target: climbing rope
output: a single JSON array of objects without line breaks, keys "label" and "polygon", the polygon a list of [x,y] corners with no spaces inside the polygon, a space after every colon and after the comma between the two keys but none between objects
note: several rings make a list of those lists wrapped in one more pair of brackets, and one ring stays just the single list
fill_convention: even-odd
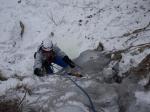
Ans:
[{"label": "climbing rope", "polygon": [[96,110],[92,101],[90,97],[86,91],[80,86],[72,79],[70,78],[68,73],[65,73],[65,76],[67,76],[67,78],[75,84],[87,97],[90,103],[92,111],[95,112],[96,112]]},{"label": "climbing rope", "polygon": [[[90,97],[86,91],[73,80],[66,71],[65,71],[64,75],[61,75],[67,78],[72,82],[85,94],[89,101],[91,106],[92,111],[95,112],[96,112],[96,110],[92,101]],[[58,70],[59,70],[56,66],[55,68]],[[54,67],[54,66],[53,65],[53,67]]]}]

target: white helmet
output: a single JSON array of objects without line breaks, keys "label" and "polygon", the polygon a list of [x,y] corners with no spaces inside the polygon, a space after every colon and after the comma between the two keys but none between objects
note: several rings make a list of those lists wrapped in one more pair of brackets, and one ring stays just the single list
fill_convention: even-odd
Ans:
[{"label": "white helmet", "polygon": [[42,50],[47,51],[48,51],[52,50],[53,46],[53,45],[52,41],[48,40],[45,40],[43,41],[41,46]]}]

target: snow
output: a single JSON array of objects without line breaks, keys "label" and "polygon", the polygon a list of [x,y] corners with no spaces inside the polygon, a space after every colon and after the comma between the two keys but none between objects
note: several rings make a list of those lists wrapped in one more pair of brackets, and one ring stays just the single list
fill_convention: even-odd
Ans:
[{"label": "snow", "polygon": [[5,93],[6,93],[8,89],[15,88],[19,83],[20,82],[16,79],[9,78],[7,81],[3,82],[0,83],[0,91],[1,89],[0,95],[5,95]]},{"label": "snow", "polygon": [[[55,83],[55,82],[59,81],[53,77],[40,79],[33,77],[33,66],[34,60],[33,55],[40,43],[45,39],[49,38],[55,43],[73,59],[77,57],[84,51],[88,49],[95,49],[100,41],[104,46],[105,51],[113,51],[127,48],[132,45],[133,46],[145,43],[149,43],[150,41],[149,31],[139,33],[137,37],[130,40],[127,40],[133,36],[123,37],[124,38],[118,37],[126,33],[131,32],[137,29],[145,27],[150,21],[150,1],[148,0],[138,1],[140,0],[72,0],[21,0],[21,4],[17,0],[0,0],[0,35],[0,69],[5,76],[9,78],[7,81],[0,81],[0,95],[4,94],[10,88],[15,88],[19,84],[23,84],[31,87],[38,83],[51,82]],[[132,49],[130,52],[123,54],[122,53],[123,57],[119,64],[120,69],[122,73],[126,71],[131,67],[136,66],[146,55],[150,53],[149,48],[140,54],[137,50],[137,55],[133,55]],[[60,112],[68,112],[72,111],[77,112],[89,112],[83,108],[79,108],[71,104],[69,104],[57,110]],[[139,101],[143,101],[149,103],[149,93],[136,92],[136,96]],[[25,26],[23,37],[21,38],[20,34],[21,30],[20,25],[20,20]],[[12,77],[16,74],[22,76],[28,76],[21,81]],[[89,86],[91,82],[89,81],[83,83],[79,81],[79,83],[85,87]],[[64,99],[69,97],[75,93],[69,92],[63,96]],[[55,36],[51,37],[51,32],[53,32]],[[48,90],[44,89],[40,92],[46,91]]]},{"label": "snow", "polygon": [[60,99],[62,100],[63,99],[68,99],[69,97],[74,95],[74,93],[73,92],[68,92],[64,97],[63,95]]},{"label": "snow", "polygon": [[[138,12],[133,12],[135,11],[134,7],[134,3],[138,3],[136,7],[141,3],[146,9],[148,7],[146,2],[139,2],[135,0],[132,4],[127,1],[108,1],[110,0],[104,1],[91,1],[93,0],[85,1],[80,0],[72,1],[55,1],[51,0],[51,2],[46,0],[43,1],[29,0],[22,1],[19,5],[16,0],[11,0],[13,1],[7,3],[5,0],[1,0],[2,7],[1,8],[1,31],[0,29],[1,35],[1,42],[9,43],[10,40],[14,41],[17,41],[18,44],[16,48],[17,50],[12,56],[8,56],[7,58],[12,58],[16,57],[21,54],[16,60],[20,57],[23,61],[16,65],[14,69],[18,69],[25,72],[27,71],[31,71],[33,61],[33,54],[37,47],[41,42],[43,40],[50,37],[50,33],[54,31],[54,38],[51,39],[56,42],[58,46],[60,46],[71,58],[75,58],[82,52],[87,49],[91,49],[96,48],[99,41],[103,42],[106,50],[110,50],[123,48],[127,46],[122,43],[126,39],[119,39],[119,43],[117,39],[109,40],[109,37],[118,36],[122,35],[122,34],[134,29],[143,27],[149,22],[147,18],[149,18],[148,13],[146,17],[140,16],[143,12],[142,10],[138,9]],[[20,39],[19,34],[20,32],[19,21],[23,22],[25,26],[25,30],[23,40]],[[7,55],[9,54],[9,52],[2,55],[3,56],[2,61],[5,60]],[[86,17],[93,14],[93,17],[89,19]],[[9,49],[8,46],[3,45],[4,49]],[[56,23],[56,26],[52,20],[51,20],[53,18]],[[80,27],[79,24],[79,20],[82,20]],[[99,8],[103,10],[98,13]],[[139,24],[135,22],[138,18]],[[137,44],[142,43],[141,39]],[[28,62],[30,64],[23,65]],[[94,17],[95,11],[97,13]],[[130,12],[132,14],[126,14]],[[86,25],[86,20],[88,22]],[[106,37],[108,40],[107,42]],[[143,40],[147,38],[142,39]]]},{"label": "snow", "polygon": [[150,104],[150,99],[149,101],[150,97],[150,92],[149,91],[147,92],[137,91],[135,94],[136,99],[137,97],[137,102],[140,103],[145,103]]},{"label": "snow", "polygon": [[69,111],[74,112],[89,112],[87,111],[82,110],[84,109],[78,108],[76,106],[72,106],[68,105],[66,106],[64,106],[57,111],[58,112],[71,112]]}]

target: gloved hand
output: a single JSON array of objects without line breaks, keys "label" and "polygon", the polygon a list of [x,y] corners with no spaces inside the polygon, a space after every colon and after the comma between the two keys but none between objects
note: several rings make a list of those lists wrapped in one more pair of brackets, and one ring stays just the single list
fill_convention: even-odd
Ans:
[{"label": "gloved hand", "polygon": [[121,83],[122,82],[122,78],[120,76],[116,75],[114,76],[113,77],[114,81],[117,83]]},{"label": "gloved hand", "polygon": [[67,56],[64,56],[63,59],[63,61],[67,63],[67,65],[68,63],[70,67],[73,68],[75,67],[75,63]]},{"label": "gloved hand", "polygon": [[41,77],[42,76],[43,76],[42,70],[39,68],[35,68],[34,70],[34,74]]}]

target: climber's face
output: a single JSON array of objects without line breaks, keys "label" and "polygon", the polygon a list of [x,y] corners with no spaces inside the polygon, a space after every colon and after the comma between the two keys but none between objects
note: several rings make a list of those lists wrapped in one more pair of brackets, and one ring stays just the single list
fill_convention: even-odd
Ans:
[{"label": "climber's face", "polygon": [[51,49],[51,51],[42,51],[43,56],[44,60],[53,60],[54,58],[54,53]]}]

